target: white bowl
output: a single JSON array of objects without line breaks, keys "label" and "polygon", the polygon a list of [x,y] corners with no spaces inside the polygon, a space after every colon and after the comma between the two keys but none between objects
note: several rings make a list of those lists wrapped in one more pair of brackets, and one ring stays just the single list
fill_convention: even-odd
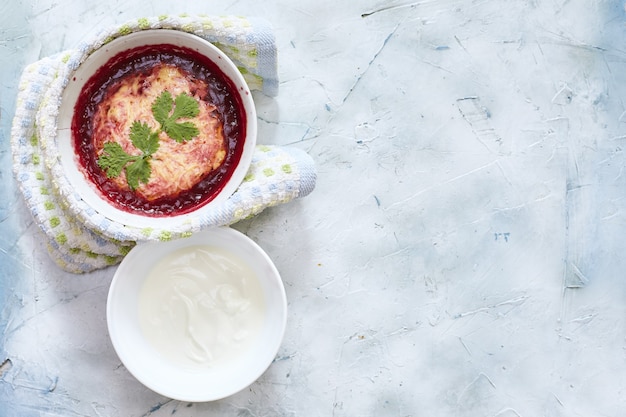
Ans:
[{"label": "white bowl", "polygon": [[[198,233],[190,237],[167,242],[150,242],[138,245],[129,252],[116,271],[109,290],[107,305],[107,320],[110,337],[116,352],[124,365],[135,378],[152,390],[164,396],[183,401],[200,402],[217,400],[231,395],[247,387],[262,375],[274,360],[283,338],[286,323],[287,307],[285,292],[279,273],[268,256],[253,240],[233,229],[224,227]],[[195,366],[177,361],[152,342],[144,326],[147,312],[140,301],[153,294],[146,292],[156,264],[169,255],[200,246],[228,251],[252,269],[261,288],[261,298],[265,309],[256,334],[237,355],[214,356],[211,363],[199,363]],[[191,327],[191,316],[184,315],[180,323]],[[184,345],[189,341],[181,340],[170,341],[175,345],[180,341]],[[208,334],[195,334],[200,338],[209,338]],[[189,327],[185,327],[183,332],[186,339]],[[194,292],[193,297],[198,298],[203,294]],[[163,326],[168,327],[166,315]]]},{"label": "white bowl", "polygon": [[[72,190],[90,207],[114,222],[130,227],[172,230],[188,224],[195,218],[201,218],[203,214],[223,202],[234,193],[243,180],[248,171],[256,144],[257,128],[257,120],[255,107],[251,93],[241,73],[227,55],[210,43],[196,35],[177,30],[157,29],[143,30],[122,36],[99,48],[85,59],[69,78],[68,83],[63,92],[57,126],[57,137],[59,157],[63,175]],[[112,204],[83,173],[74,148],[71,129],[74,107],[84,86],[93,75],[114,56],[136,47],[167,44],[189,48],[203,55],[216,64],[223,73],[232,81],[241,100],[246,118],[246,137],[240,160],[234,171],[217,196],[203,205],[182,214],[159,217],[145,215],[140,212],[130,212],[119,208]]]}]

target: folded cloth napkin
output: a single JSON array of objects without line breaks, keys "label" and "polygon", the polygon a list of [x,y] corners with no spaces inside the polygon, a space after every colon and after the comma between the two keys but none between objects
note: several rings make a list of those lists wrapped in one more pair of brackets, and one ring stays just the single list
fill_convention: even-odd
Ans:
[{"label": "folded cloth napkin", "polygon": [[198,231],[213,227],[228,225],[257,214],[266,208],[308,195],[315,187],[316,175],[313,160],[304,151],[285,147],[257,145],[248,174],[237,190],[227,201],[201,217],[172,229],[139,228],[120,224],[110,220],[87,204],[75,193],[59,167],[56,126],[62,91],[72,73],[89,54],[116,38],[132,32],[148,29],[174,29],[193,33],[215,44],[236,63],[251,88],[273,97],[278,91],[276,49],[272,29],[263,21],[237,17],[188,16],[182,15],[138,19],[100,32],[75,49],[42,59],[26,67],[19,83],[16,110],[11,132],[11,143],[14,173],[26,203],[34,219],[46,236],[50,255],[60,267],[69,272],[82,273],[119,263],[132,247],[141,241],[156,240],[164,241],[188,236]]}]

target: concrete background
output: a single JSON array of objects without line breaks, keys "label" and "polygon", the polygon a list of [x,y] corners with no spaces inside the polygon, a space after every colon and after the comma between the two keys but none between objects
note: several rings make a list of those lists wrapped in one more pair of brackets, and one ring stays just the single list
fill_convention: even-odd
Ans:
[{"label": "concrete background", "polygon": [[[5,416],[445,416],[618,416],[626,410],[626,259],[626,177],[624,170],[626,135],[626,14],[621,1],[514,0],[502,1],[445,0],[336,2],[327,0],[198,2],[184,1],[33,0],[0,3],[0,415]],[[12,175],[9,138],[19,75],[27,63],[75,46],[98,27],[139,17],[180,12],[261,16],[273,23],[278,43],[281,85],[277,99],[256,95],[260,127],[258,142],[303,148],[315,159],[320,177],[313,194],[234,225],[264,247],[283,276],[290,308],[286,336],[275,362],[257,382],[234,396],[213,403],[187,404],[161,397],[142,386],[123,368],[108,339],[105,314],[106,296],[115,267],[84,275],[65,274],[49,259],[37,227],[26,210]]]}]

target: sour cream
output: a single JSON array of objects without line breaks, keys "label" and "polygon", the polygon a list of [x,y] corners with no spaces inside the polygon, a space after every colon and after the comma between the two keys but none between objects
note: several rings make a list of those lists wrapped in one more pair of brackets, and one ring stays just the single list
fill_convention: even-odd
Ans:
[{"label": "sour cream", "polygon": [[212,246],[200,245],[182,248],[166,256],[155,265],[144,282],[139,295],[139,322],[145,337],[163,357],[179,365],[192,368],[213,366],[233,360],[247,351],[257,340],[266,317],[266,305],[260,281],[248,264],[230,251]]}]

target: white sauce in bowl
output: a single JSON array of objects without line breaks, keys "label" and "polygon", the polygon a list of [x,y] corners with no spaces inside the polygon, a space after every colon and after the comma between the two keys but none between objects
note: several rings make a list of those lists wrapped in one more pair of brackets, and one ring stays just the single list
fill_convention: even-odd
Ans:
[{"label": "white sauce in bowl", "polygon": [[193,368],[215,366],[235,359],[253,346],[259,335],[267,314],[263,289],[257,276],[246,262],[227,250],[207,245],[199,245],[182,248],[168,255],[155,264],[144,282],[139,295],[139,322],[145,337],[164,358],[181,366]]}]

